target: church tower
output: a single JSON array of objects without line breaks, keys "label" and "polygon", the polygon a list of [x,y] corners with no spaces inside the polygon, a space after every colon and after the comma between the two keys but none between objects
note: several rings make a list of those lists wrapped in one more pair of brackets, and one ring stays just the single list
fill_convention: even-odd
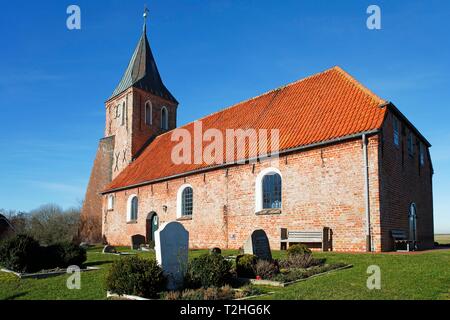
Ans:
[{"label": "church tower", "polygon": [[162,81],[148,41],[146,27],[147,9],[144,14],[144,22],[143,31],[126,70],[117,86],[105,104],[106,118],[104,137],[100,141],[82,209],[81,218],[80,236],[83,241],[96,242],[101,241],[102,227],[102,198],[100,194],[106,185],[110,182],[150,144],[156,136],[163,133],[176,128],[176,122],[178,102],[165,86]]},{"label": "church tower", "polygon": [[146,25],[145,20],[142,34],[124,74],[112,95],[106,102],[106,116],[105,137],[114,136],[114,155],[112,173],[112,178],[116,177],[151,141],[154,137],[176,127],[176,115],[178,102],[168,90],[163,83],[153,56],[146,33]]}]

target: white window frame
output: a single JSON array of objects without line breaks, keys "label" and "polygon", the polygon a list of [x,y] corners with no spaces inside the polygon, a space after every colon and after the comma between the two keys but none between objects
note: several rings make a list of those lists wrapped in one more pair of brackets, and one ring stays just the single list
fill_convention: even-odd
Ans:
[{"label": "white window frame", "polygon": [[[137,221],[138,217],[139,209],[139,199],[137,195],[138,194],[133,194],[129,196],[127,202],[127,222],[132,222]],[[136,219],[132,219],[131,215],[132,201],[135,197],[138,199],[138,210]]]},{"label": "white window frame", "polygon": [[[152,115],[153,107],[151,101],[147,101],[145,104],[144,113],[145,111],[145,122],[148,126],[152,125]],[[147,107],[149,107],[150,114],[148,115],[147,112]],[[146,120],[148,120],[148,116],[149,116],[149,121]]]},{"label": "white window frame", "polygon": [[[169,115],[168,110],[164,105],[161,109],[161,116],[160,114],[161,122],[161,129],[164,130],[168,130],[169,126]],[[164,109],[166,116],[164,120],[163,116],[163,113]]]},{"label": "white window frame", "polygon": [[192,200],[194,205],[194,188],[189,184],[184,184],[178,189],[177,194],[177,199],[176,214],[177,218],[188,217],[190,216],[183,216],[182,213],[182,199],[183,191],[187,188],[191,188],[193,191],[193,198]]},{"label": "white window frame", "polygon": [[107,201],[107,210],[114,210],[114,202],[115,198],[114,194],[110,194],[109,196],[108,194]]},{"label": "white window frame", "polygon": [[[272,167],[271,167],[263,169],[256,178],[255,185],[255,213],[259,212],[263,210],[263,177],[269,174],[276,174],[280,175],[282,183],[282,189],[284,184],[283,181],[283,176],[278,168]],[[283,189],[281,192],[281,197],[283,200]],[[283,202],[282,200],[281,207],[283,207]]]}]

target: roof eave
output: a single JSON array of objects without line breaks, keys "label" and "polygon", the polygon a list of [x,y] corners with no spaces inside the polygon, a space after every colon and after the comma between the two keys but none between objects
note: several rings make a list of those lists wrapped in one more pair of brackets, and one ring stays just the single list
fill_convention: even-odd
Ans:
[{"label": "roof eave", "polygon": [[[229,167],[240,164],[241,161],[230,163],[226,163],[194,170],[189,171],[178,174],[156,179],[146,181],[122,187],[115,188],[107,190],[99,193],[102,195],[104,195],[120,191],[122,191],[152,184],[166,181],[178,178],[224,168]],[[283,150],[279,152],[279,156],[285,155],[290,153],[297,152],[324,146],[330,145],[347,141],[362,137],[364,135],[369,136],[377,134],[380,132],[380,128],[366,131],[337,138],[292,148]],[[264,155],[262,156],[245,159],[245,163],[254,161],[267,159],[272,157],[272,155]]]}]

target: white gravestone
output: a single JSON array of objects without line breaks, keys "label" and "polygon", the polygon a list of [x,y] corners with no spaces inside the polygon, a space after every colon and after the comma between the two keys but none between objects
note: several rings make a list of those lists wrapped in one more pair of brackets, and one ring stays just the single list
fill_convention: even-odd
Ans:
[{"label": "white gravestone", "polygon": [[158,263],[162,268],[168,279],[167,289],[174,290],[181,288],[186,271],[188,262],[189,233],[181,223],[173,221],[173,222],[164,223],[155,233],[155,244],[156,258]]}]

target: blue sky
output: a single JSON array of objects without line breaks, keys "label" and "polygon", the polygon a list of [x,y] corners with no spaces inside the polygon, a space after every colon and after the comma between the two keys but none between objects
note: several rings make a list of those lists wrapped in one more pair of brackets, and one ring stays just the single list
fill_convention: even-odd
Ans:
[{"label": "blue sky", "polygon": [[[416,1],[303,1],[159,0],[148,2],[150,13],[148,32],[152,48],[165,84],[180,102],[178,123],[183,124],[237,102],[336,65],[341,66],[380,96],[393,102],[433,144],[431,151],[435,169],[434,184],[435,232],[450,232],[450,110],[447,105],[450,100],[450,45],[448,36],[450,29],[450,2],[446,0]],[[54,202],[66,207],[76,205],[83,197],[99,138],[104,134],[104,102],[120,79],[142,30],[142,12],[145,1],[55,1],[9,1],[2,4],[0,64],[0,106],[2,122],[0,128],[0,208],[28,210],[47,202]],[[373,3],[382,8],[382,30],[371,31],[366,28],[366,9]],[[66,28],[66,9],[72,3],[81,7],[82,30],[70,31]]]}]

